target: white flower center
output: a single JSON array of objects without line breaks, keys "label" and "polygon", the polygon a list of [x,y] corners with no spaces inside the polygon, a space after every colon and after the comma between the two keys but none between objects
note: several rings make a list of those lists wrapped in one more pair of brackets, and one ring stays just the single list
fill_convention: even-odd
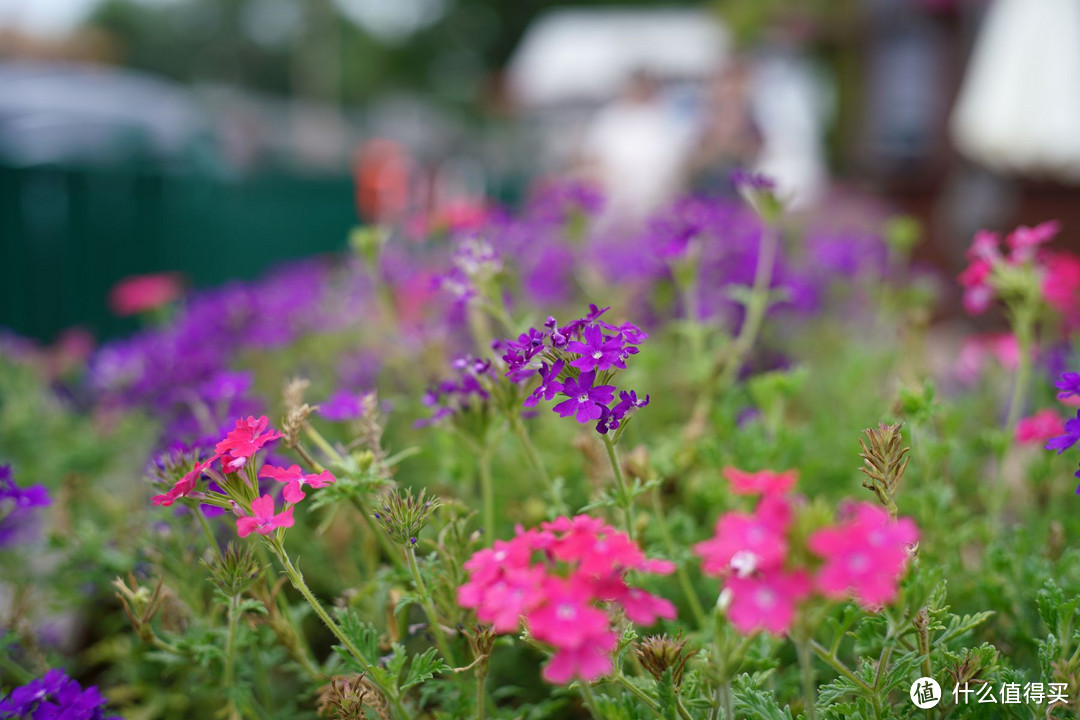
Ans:
[{"label": "white flower center", "polygon": [[579,403],[583,403],[587,402],[589,398],[587,394],[580,394],[578,397],[578,401]]},{"label": "white flower center", "polygon": [[559,605],[556,611],[556,616],[561,620],[574,620],[577,616],[577,612],[575,607],[569,604],[563,604]]},{"label": "white flower center", "polygon": [[760,588],[755,591],[754,598],[757,605],[763,609],[768,609],[775,605],[777,600],[777,594],[770,589],[766,588]]},{"label": "white flower center", "polygon": [[755,553],[748,551],[739,551],[733,555],[730,564],[738,577],[747,577],[756,570],[759,558]]}]

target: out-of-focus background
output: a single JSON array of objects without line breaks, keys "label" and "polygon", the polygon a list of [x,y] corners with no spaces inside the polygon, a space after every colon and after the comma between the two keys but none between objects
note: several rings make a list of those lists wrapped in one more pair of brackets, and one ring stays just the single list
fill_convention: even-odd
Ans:
[{"label": "out-of-focus background", "polygon": [[573,2],[475,0],[0,0],[0,325],[47,343],[74,326],[104,338],[135,326],[109,310],[108,291],[123,276],[176,271],[195,288],[252,276],[283,260],[342,250],[350,228],[363,221],[396,224],[450,222],[493,203],[512,208],[545,178],[573,176],[599,183],[608,195],[605,224],[634,223],[679,192],[731,194],[730,171],[742,167],[771,174],[797,211],[845,194],[877,197],[893,211],[915,215],[926,227],[922,259],[955,273],[972,231],[1059,218],[1069,238],[1080,226],[1080,4],[1073,0],[725,0],[713,2]]}]

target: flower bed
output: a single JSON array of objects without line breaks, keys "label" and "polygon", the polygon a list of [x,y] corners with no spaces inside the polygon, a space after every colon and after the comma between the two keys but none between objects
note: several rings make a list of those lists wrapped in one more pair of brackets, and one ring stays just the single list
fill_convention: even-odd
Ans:
[{"label": "flower bed", "polygon": [[[140,334],[99,347],[83,366],[10,337],[0,351],[0,647],[0,718],[658,718],[923,717],[931,696],[950,717],[1068,717],[1080,692],[1080,574],[1069,539],[1077,528],[1068,452],[1080,437],[1080,420],[1063,417],[1080,393],[1071,342],[1080,287],[1077,257],[1045,248],[1059,230],[1054,223],[976,238],[958,285],[908,264],[918,230],[851,199],[813,216],[788,217],[763,178],[740,176],[745,202],[685,197],[639,228],[618,229],[594,223],[603,199],[582,185],[550,186],[516,216],[479,208],[453,221],[356,230],[342,262],[296,264],[258,281],[174,298],[178,287],[124,304],[153,320]],[[1002,332],[977,334],[929,322],[946,293],[962,290],[969,312],[996,316]]]}]

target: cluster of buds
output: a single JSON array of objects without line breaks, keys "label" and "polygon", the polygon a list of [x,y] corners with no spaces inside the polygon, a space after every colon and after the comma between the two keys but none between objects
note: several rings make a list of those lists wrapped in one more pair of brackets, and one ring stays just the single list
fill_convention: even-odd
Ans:
[{"label": "cluster of buds", "polygon": [[903,439],[900,431],[902,424],[887,425],[883,423],[876,429],[866,429],[859,442],[862,450],[860,456],[864,461],[860,471],[868,477],[862,484],[877,495],[878,499],[889,511],[893,518],[896,514],[895,496],[909,460],[908,453],[911,447],[901,447]]},{"label": "cluster of buds", "polygon": [[657,681],[661,681],[665,673],[670,669],[672,674],[672,683],[676,691],[680,689],[686,664],[690,657],[698,651],[694,650],[686,651],[687,639],[683,638],[680,631],[679,636],[674,638],[666,634],[647,636],[638,641],[635,652],[642,665]]},{"label": "cluster of buds", "polygon": [[423,489],[414,497],[411,489],[392,491],[385,496],[379,511],[375,512],[374,516],[384,528],[388,536],[403,546],[415,545],[422,530],[426,527],[435,511],[440,507],[441,501],[436,497],[428,497]]}]

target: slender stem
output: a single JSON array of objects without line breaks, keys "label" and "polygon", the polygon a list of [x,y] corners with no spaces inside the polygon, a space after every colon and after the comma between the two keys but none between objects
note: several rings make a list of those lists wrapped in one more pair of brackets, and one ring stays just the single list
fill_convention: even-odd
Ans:
[{"label": "slender stem", "polygon": [[733,699],[732,689],[730,680],[725,680],[722,684],[720,689],[721,695],[721,703],[724,713],[724,720],[734,720]]},{"label": "slender stem", "polygon": [[429,621],[429,625],[434,633],[437,645],[447,662],[452,666],[457,665],[449,643],[438,617],[432,598],[419,570],[414,547],[410,545],[406,550],[406,556],[413,579],[419,593],[421,602]]},{"label": "slender stem", "polygon": [[657,716],[662,717],[660,711],[661,709],[659,703],[651,697],[644,691],[632,683],[621,671],[617,671],[614,676],[614,679],[633,694],[653,711]]},{"label": "slender stem", "polygon": [[768,307],[768,295],[779,245],[779,229],[770,223],[763,226],[754,280],[746,307],[744,320],[736,337],[717,357],[695,404],[687,430],[691,438],[699,437],[704,431],[715,394],[727,387],[734,378],[747,354],[754,345]]},{"label": "slender stem", "polygon": [[491,473],[491,463],[490,452],[485,450],[478,455],[478,469],[480,481],[483,509],[484,535],[491,540],[496,537],[495,504],[494,489]]},{"label": "slender stem", "polygon": [[[230,599],[228,614],[228,630],[225,653],[224,685],[226,689],[232,688],[234,681],[235,653],[235,646],[238,618],[239,596],[234,595]],[[228,702],[228,706],[230,720],[236,720],[240,715],[231,697]]]},{"label": "slender stem", "polygon": [[200,507],[196,505],[193,509],[196,516],[202,528],[204,534],[215,555],[215,557],[219,564],[224,562],[223,560],[219,545]]},{"label": "slender stem", "polygon": [[358,509],[369,529],[377,539],[383,551],[398,568],[405,569],[406,565],[402,560],[397,549],[375,523],[373,519],[373,514],[362,498],[352,497],[353,505]]},{"label": "slender stem", "polygon": [[1008,439],[1011,444],[1017,422],[1023,407],[1031,369],[1032,334],[1033,324],[1030,310],[1026,307],[1018,310],[1014,316],[1014,330],[1018,345],[1018,364],[1006,422],[1006,430]]},{"label": "slender stem", "polygon": [[[705,627],[706,617],[702,606],[685,567],[682,563],[676,563],[676,571],[679,582],[699,628]],[[670,559],[674,560],[677,554],[677,548],[667,522],[658,488],[653,487],[652,499],[654,512],[653,516],[660,532]]]},{"label": "slender stem", "polygon": [[676,695],[676,707],[679,717],[683,720],[693,720],[692,716],[684,705],[680,696]]},{"label": "slender stem", "polygon": [[634,538],[631,507],[633,502],[613,443],[609,437],[602,436],[609,460],[615,476],[624,516],[625,531],[632,540]]},{"label": "slender stem", "polygon": [[550,476],[547,471],[520,418],[512,418],[511,424],[515,433],[518,437],[527,456],[530,463],[539,476],[549,494],[553,496],[553,484]]},{"label": "slender stem", "polygon": [[482,670],[479,666],[475,674],[476,684],[476,720],[484,720],[487,700],[484,688],[487,675],[487,667],[485,662]]},{"label": "slender stem", "polygon": [[[281,564],[294,588],[299,591],[325,625],[357,661],[366,668],[374,665],[363,653],[344,633],[340,627],[329,615],[308,587],[300,571],[295,568],[284,549],[283,543],[279,537],[268,541],[271,548]],[[371,681],[393,705],[397,715],[401,718],[409,717],[399,698],[373,676]]]},{"label": "slender stem", "polygon": [[605,720],[605,716],[600,711],[597,700],[589,684],[583,681],[578,681],[578,686],[585,704],[590,713],[590,715],[598,720]]},{"label": "slender stem", "polygon": [[807,720],[815,720],[816,716],[817,689],[811,651],[810,638],[805,636],[793,637],[797,653],[804,698],[804,706]]},{"label": "slender stem", "polygon": [[817,656],[838,673],[846,678],[856,685],[869,697],[874,694],[874,689],[867,683],[853,672],[849,668],[815,640],[810,640],[809,645]]},{"label": "slender stem", "polygon": [[344,460],[341,455],[314,427],[309,423],[305,423],[305,429],[311,439],[327,456],[340,463]]},{"label": "slender stem", "polygon": [[32,681],[34,678],[33,674],[11,659],[4,654],[0,654],[0,669],[13,676],[16,682],[24,685]]}]

